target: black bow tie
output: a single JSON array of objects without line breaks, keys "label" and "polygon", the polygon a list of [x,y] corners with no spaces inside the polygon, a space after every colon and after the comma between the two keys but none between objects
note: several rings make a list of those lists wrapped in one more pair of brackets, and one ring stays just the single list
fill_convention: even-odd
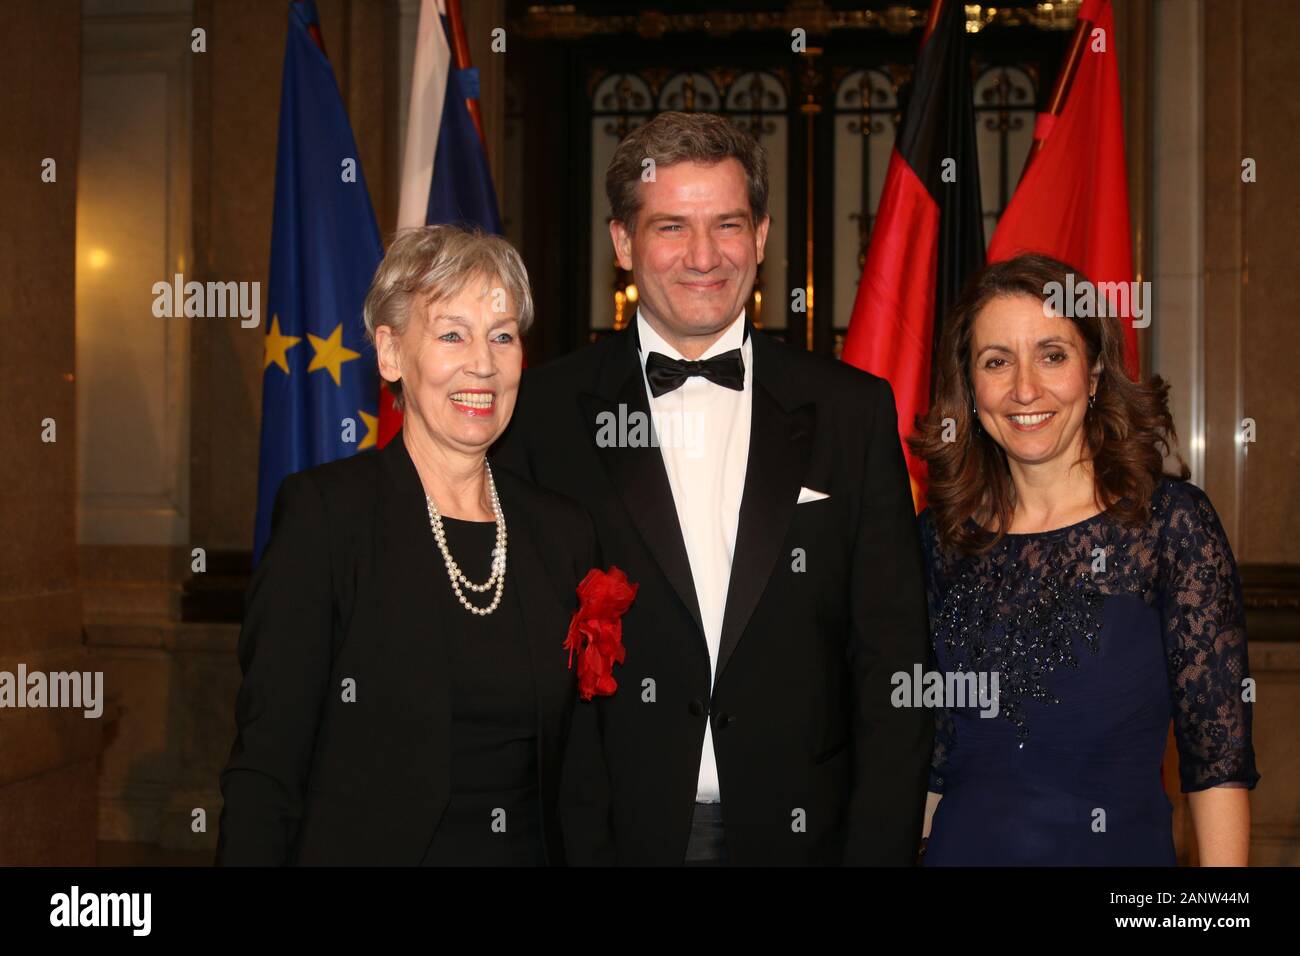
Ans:
[{"label": "black bow tie", "polygon": [[696,361],[678,360],[653,351],[646,358],[646,374],[652,396],[656,398],[680,387],[689,377],[700,376],[720,386],[743,392],[745,369],[741,349],[733,349],[710,359]]}]

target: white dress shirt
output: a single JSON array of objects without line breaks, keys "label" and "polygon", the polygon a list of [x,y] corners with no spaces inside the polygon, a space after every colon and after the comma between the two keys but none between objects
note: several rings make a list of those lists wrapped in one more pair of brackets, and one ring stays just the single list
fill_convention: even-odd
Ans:
[{"label": "white dress shirt", "polygon": [[[689,377],[682,386],[657,398],[651,394],[646,380],[647,396],[686,548],[710,658],[710,690],[714,681],[748,460],[752,410],[752,343],[744,335],[745,311],[700,358],[707,359],[740,347],[745,367],[743,392],[723,387],[698,376]],[[720,788],[710,722],[706,723],[697,788],[697,801],[720,802]],[[643,381],[648,354],[653,351],[678,360],[686,358],[656,333],[638,310],[637,320]]]}]

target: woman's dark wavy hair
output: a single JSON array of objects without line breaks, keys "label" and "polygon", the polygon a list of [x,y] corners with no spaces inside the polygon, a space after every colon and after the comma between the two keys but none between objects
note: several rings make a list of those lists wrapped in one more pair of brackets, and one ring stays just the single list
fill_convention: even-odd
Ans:
[{"label": "woman's dark wavy hair", "polygon": [[[1016,497],[1004,451],[975,421],[970,349],[974,319],[991,300],[1005,296],[1026,296],[1045,303],[1049,297],[1050,282],[1065,286],[1067,274],[1073,274],[1075,287],[1087,280],[1079,269],[1041,254],[1023,254],[1012,259],[988,265],[969,281],[949,318],[936,353],[934,399],[927,415],[916,417],[916,432],[907,439],[912,450],[929,465],[928,503],[941,544],[971,554],[987,551],[1001,539],[1012,518]],[[1177,447],[1176,430],[1168,406],[1169,385],[1157,375],[1144,383],[1129,379],[1123,361],[1123,330],[1118,316],[1070,317],[1083,340],[1089,370],[1100,364],[1095,404],[1084,417],[1084,455],[1092,461],[1097,498],[1114,518],[1131,527],[1148,521],[1151,495],[1165,473],[1163,459]],[[943,441],[947,419],[955,425],[955,440]],[[1169,476],[1186,480],[1189,470],[1179,457],[1179,471]],[[980,525],[992,522],[995,530],[987,532]]]}]

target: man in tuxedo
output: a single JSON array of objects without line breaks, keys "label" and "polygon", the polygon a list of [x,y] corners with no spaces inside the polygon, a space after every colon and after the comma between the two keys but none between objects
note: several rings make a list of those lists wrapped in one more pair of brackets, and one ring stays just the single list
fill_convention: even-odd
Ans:
[{"label": "man in tuxedo", "polygon": [[637,864],[910,864],[917,854],[932,736],[931,712],[891,706],[891,675],[927,661],[928,637],[920,549],[891,390],[886,382],[843,364],[785,346],[752,327],[746,309],[769,228],[766,156],[754,138],[717,115],[662,113],[623,139],[605,176],[615,254],[639,288],[639,312],[625,331],[524,375],[516,416],[497,451],[497,461],[542,485],[581,501],[593,517],[605,561],[624,569],[640,590],[622,625],[626,662],[614,669],[618,691],[576,706],[560,799],[566,849],[570,862]]}]

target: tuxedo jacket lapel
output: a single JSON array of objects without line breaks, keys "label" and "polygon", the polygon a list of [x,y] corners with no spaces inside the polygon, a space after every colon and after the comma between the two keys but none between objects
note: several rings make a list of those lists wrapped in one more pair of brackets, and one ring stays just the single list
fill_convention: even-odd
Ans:
[{"label": "tuxedo jacket lapel", "polygon": [[[755,332],[750,448],[716,671],[720,676],[746,628],[777,563],[812,452],[815,424],[814,404],[795,393],[782,368],[781,346]],[[690,565],[661,452],[655,446],[630,447],[598,448],[598,455],[648,549],[697,624],[701,641],[704,633]],[[614,352],[601,373],[596,394],[582,395],[584,424],[595,444],[599,414],[607,412],[619,423],[638,410],[649,419],[649,406],[641,373],[634,328],[622,334],[626,346]]]},{"label": "tuxedo jacket lapel", "polygon": [[720,676],[735,649],[776,566],[797,503],[800,487],[811,455],[815,424],[814,406],[791,393],[788,378],[782,373],[779,348],[761,333],[755,333],[752,353],[754,362],[750,447],[715,675]]},{"label": "tuxedo jacket lapel", "polygon": [[645,416],[647,444],[632,448],[621,440],[613,447],[597,447],[597,454],[641,537],[675,592],[696,623],[699,637],[703,642],[702,618],[679,520],[660,449],[650,443],[650,410],[640,367],[634,326],[621,334],[624,347],[614,351],[601,371],[596,394],[581,395],[584,423],[592,442],[596,443],[598,417],[603,413],[612,414],[615,422],[627,421],[636,411]]}]

